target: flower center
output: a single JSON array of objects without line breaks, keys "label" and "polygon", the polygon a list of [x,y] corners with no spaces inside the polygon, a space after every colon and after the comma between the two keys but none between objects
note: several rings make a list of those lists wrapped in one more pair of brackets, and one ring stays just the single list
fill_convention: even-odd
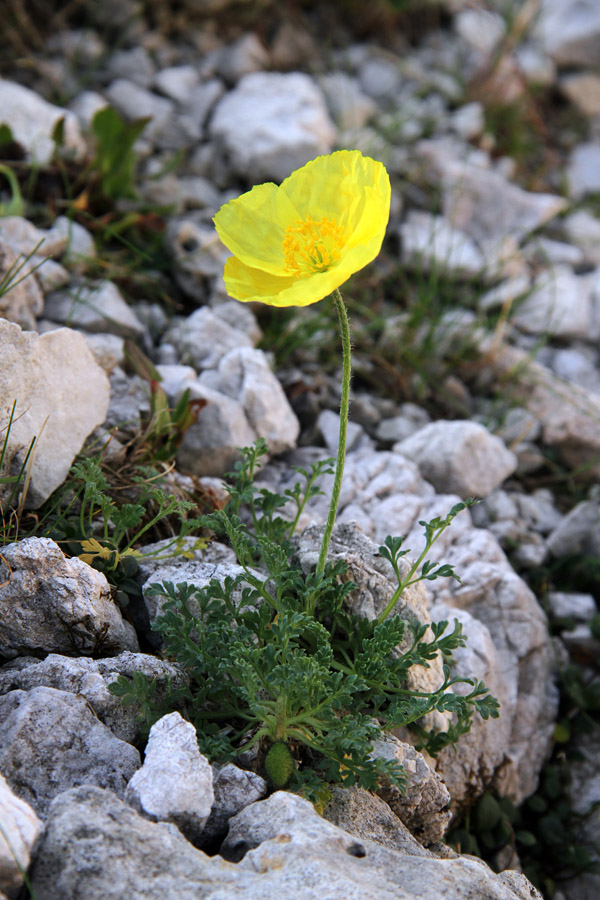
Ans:
[{"label": "flower center", "polygon": [[344,242],[344,233],[334,220],[324,217],[316,221],[308,215],[304,220],[300,220],[286,228],[285,235],[282,246],[284,252],[286,269],[292,274],[302,277],[307,277],[315,272],[328,270],[340,257],[340,252]]}]

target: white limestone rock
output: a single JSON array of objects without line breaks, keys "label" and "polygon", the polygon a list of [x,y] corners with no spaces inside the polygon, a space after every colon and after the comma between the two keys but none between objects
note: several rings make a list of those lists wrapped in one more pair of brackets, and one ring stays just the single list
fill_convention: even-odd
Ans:
[{"label": "white limestone rock", "polygon": [[570,196],[577,201],[588,194],[594,194],[600,191],[600,143],[579,143],[571,153],[567,167],[567,175]]},{"label": "white limestone rock", "polygon": [[41,686],[83,696],[95,715],[120,739],[128,743],[139,743],[143,726],[138,718],[141,712],[140,703],[125,706],[120,698],[108,689],[121,675],[131,681],[138,672],[155,682],[155,700],[160,703],[170,688],[176,689],[185,686],[186,678],[183,672],[177,665],[150,655],[124,651],[117,656],[97,660],[86,657],[74,658],[51,653],[43,660],[32,657],[20,657],[0,667],[0,695],[16,690],[28,691]]},{"label": "white limestone rock", "polygon": [[99,332],[115,334],[124,337],[141,337],[146,331],[133,310],[125,301],[116,285],[112,281],[105,280],[93,285],[82,284],[74,286],[68,291],[55,292],[46,297],[44,315],[52,320],[95,333]]},{"label": "white limestone rock", "polygon": [[0,319],[0,357],[3,361],[0,371],[0,426],[7,426],[13,402],[17,401],[16,414],[10,430],[2,474],[18,474],[32,440],[36,437],[36,451],[28,467],[31,474],[26,505],[36,509],[63,482],[76,455],[93,429],[103,423],[109,405],[109,386],[107,377],[95,361],[82,336],[66,327],[39,336],[34,333],[22,332],[19,326]]},{"label": "white limestone rock", "polygon": [[516,326],[527,333],[542,335],[550,335],[565,339],[594,339],[597,326],[594,320],[594,310],[592,300],[592,291],[593,285],[590,279],[584,276],[576,276],[570,266],[561,265],[541,273],[535,280],[531,290],[522,302],[518,303],[512,312],[511,319]]},{"label": "white limestone rock", "polygon": [[214,803],[202,834],[202,842],[226,834],[229,820],[248,805],[263,798],[267,792],[267,781],[253,771],[240,769],[231,762],[213,772]]},{"label": "white limestone rock", "polygon": [[126,78],[117,78],[109,86],[106,91],[106,95],[110,102],[124,118],[130,121],[149,116],[151,120],[146,126],[142,134],[143,139],[152,142],[158,142],[166,137],[173,123],[175,108],[173,101],[153,93],[145,88]]},{"label": "white limestone rock", "polygon": [[22,147],[29,161],[43,166],[49,163],[56,148],[52,136],[60,120],[64,119],[64,143],[62,151],[63,155],[69,155],[80,161],[86,152],[86,145],[81,135],[77,118],[72,112],[49,103],[33,91],[21,85],[4,79],[0,79],[0,123],[8,126],[15,142]]},{"label": "white limestone rock", "polygon": [[329,110],[337,126],[343,130],[355,128],[360,129],[371,119],[376,110],[376,103],[361,90],[358,81],[341,71],[323,74],[319,79],[319,84],[326,98]]},{"label": "white limestone rock", "polygon": [[224,46],[218,54],[217,63],[217,72],[227,84],[234,85],[244,76],[252,73],[261,72],[269,67],[269,54],[255,32],[247,32],[228,45]]},{"label": "white limestone rock", "polygon": [[29,803],[41,817],[45,817],[51,802],[57,795],[70,788],[84,784],[108,788],[123,797],[127,782],[140,765],[140,756],[135,748],[119,739],[95,717],[83,697],[46,687],[37,687],[27,692],[15,690],[0,697],[0,768],[13,791],[22,799]]},{"label": "white limestone rock", "polygon": [[192,724],[184,720],[178,712],[173,712],[160,719],[151,727],[142,768],[135,772],[128,784],[125,793],[125,800],[142,814],[153,821],[172,822],[193,843],[198,841],[208,818],[214,799],[212,770],[208,760],[199,752],[196,731]]},{"label": "white limestone rock", "polygon": [[200,84],[200,76],[198,71],[193,65],[179,65],[165,68],[160,70],[154,77],[154,86],[167,97],[181,104],[188,102],[194,90]]},{"label": "white limestone rock", "polygon": [[239,347],[224,354],[215,370],[206,370],[201,374],[198,382],[240,403],[249,424],[258,437],[264,438],[272,454],[278,454],[294,448],[300,429],[299,423],[279,382],[270,367],[263,351],[247,347]]},{"label": "white limestone rock", "polygon": [[598,48],[600,44],[600,8],[594,0],[543,0],[540,13],[534,33],[545,50],[559,66],[596,66],[598,62]]},{"label": "white limestone rock", "polygon": [[427,271],[431,270],[440,271],[457,278],[469,278],[482,274],[486,266],[485,259],[477,245],[467,234],[456,228],[442,216],[436,216],[422,211],[412,210],[406,220],[400,227],[400,233],[402,244],[402,263]]},{"label": "white limestone rock", "polygon": [[549,194],[528,192],[511,183],[499,173],[461,160],[446,151],[438,141],[421,141],[416,149],[419,156],[429,161],[434,166],[442,180],[443,193],[442,212],[454,227],[465,232],[482,246],[491,245],[509,236],[519,243],[528,234],[547,222],[565,209],[567,205],[565,198]]},{"label": "white limestone rock", "polygon": [[239,448],[251,445],[259,437],[248,421],[241,402],[228,396],[196,379],[188,384],[191,400],[200,399],[207,402],[201,411],[198,422],[187,430],[177,455],[178,464],[183,471],[203,476],[221,476],[232,469],[235,461],[239,459]]},{"label": "white limestone rock", "polygon": [[445,421],[439,420],[426,426],[395,446],[394,450],[415,461],[424,478],[431,482],[438,491],[445,493],[456,493],[463,497],[485,497],[515,471],[517,462],[514,454],[509,451],[501,439],[489,433],[486,428],[478,423],[466,420]]},{"label": "white limestone rock", "polygon": [[92,787],[81,787],[58,796],[51,808],[46,830],[31,876],[37,900],[63,900],[67,897],[84,897],[89,900],[164,900],[165,896],[186,900],[197,900],[201,896],[225,899],[270,900],[274,897],[293,897],[297,900],[314,900],[326,884],[328,900],[412,900],[416,896],[429,900],[443,897],[454,900],[470,895],[495,900],[541,900],[541,896],[520,873],[493,874],[485,864],[471,856],[440,860],[425,851],[417,853],[413,842],[404,841],[398,851],[355,836],[320,818],[311,803],[293,794],[280,791],[264,801],[251,804],[232,820],[224,853],[240,862],[229,862],[218,856],[210,857],[192,847],[172,825],[146,821],[109,792]]},{"label": "white limestone rock", "polygon": [[237,348],[253,348],[254,341],[242,330],[229,323],[215,310],[202,306],[189,316],[176,324],[171,330],[168,337],[178,350],[182,363],[193,367],[197,372],[207,369],[216,369],[225,355]]},{"label": "white limestone rock", "polygon": [[292,73],[258,72],[244,76],[235,88],[221,99],[214,111],[210,126],[211,136],[221,143],[234,171],[256,182],[267,179],[279,181],[316,156],[329,153],[335,143],[336,131],[329,117],[323,96],[316,84],[308,75],[298,72]]},{"label": "white limestone rock", "polygon": [[584,262],[597,266],[600,265],[600,220],[588,210],[581,209],[565,217],[561,223],[568,241],[582,251]]},{"label": "white limestone rock", "polygon": [[104,575],[75,557],[67,559],[53,540],[33,537],[3,547],[0,559],[0,653],[7,658],[34,653],[57,653],[91,655],[100,653],[115,654],[123,650],[139,650],[134,628],[123,619],[111,596],[110,587]]},{"label": "white limestone rock", "polygon": [[390,784],[381,787],[377,792],[388,804],[392,810],[418,840],[425,844],[430,844],[442,839],[448,827],[452,814],[449,808],[451,796],[442,779],[428,764],[423,756],[412,746],[399,740],[391,734],[382,734],[381,738],[373,743],[372,757],[395,761],[401,764],[406,777],[406,787],[402,790]]}]

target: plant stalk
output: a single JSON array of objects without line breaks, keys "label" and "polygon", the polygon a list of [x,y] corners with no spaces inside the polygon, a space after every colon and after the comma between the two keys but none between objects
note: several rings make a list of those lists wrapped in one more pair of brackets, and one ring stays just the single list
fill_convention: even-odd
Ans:
[{"label": "plant stalk", "polygon": [[343,360],[342,392],[341,394],[339,436],[334,480],[329,511],[323,536],[320,554],[316,570],[317,574],[323,573],[325,567],[329,545],[337,511],[341,489],[345,459],[351,373],[351,347],[349,323],[345,306],[340,292],[338,288],[331,295],[339,317],[342,342]]}]

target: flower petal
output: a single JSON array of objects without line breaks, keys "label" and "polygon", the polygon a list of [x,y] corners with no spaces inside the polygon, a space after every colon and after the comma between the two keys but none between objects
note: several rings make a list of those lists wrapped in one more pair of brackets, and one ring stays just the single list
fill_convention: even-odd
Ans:
[{"label": "flower petal", "polygon": [[326,271],[316,272],[307,278],[299,278],[295,276],[276,276],[259,269],[247,266],[236,257],[230,257],[225,264],[224,280],[229,295],[243,302],[261,302],[275,307],[306,306],[321,300],[330,294],[350,277],[351,273],[345,267],[337,266]]},{"label": "flower petal", "polygon": [[246,193],[222,206],[213,219],[219,237],[233,254],[248,265],[276,274],[285,275],[285,261],[282,246],[286,225],[299,218],[299,214],[287,195],[282,195],[280,189],[274,183],[266,183],[256,186]]}]

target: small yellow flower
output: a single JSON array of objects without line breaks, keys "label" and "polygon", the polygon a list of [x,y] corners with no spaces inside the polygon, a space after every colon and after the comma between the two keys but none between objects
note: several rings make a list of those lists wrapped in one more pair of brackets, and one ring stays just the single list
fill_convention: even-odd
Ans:
[{"label": "small yellow flower", "polygon": [[381,247],[388,221],[390,206],[390,181],[384,165],[356,151],[343,150],[316,159],[295,171],[278,186],[272,183],[259,185],[223,206],[214,218],[216,229],[222,241],[234,255],[226,261],[224,277],[228,294],[241,301],[258,301],[279,307],[308,305],[323,299],[376,257]]}]

